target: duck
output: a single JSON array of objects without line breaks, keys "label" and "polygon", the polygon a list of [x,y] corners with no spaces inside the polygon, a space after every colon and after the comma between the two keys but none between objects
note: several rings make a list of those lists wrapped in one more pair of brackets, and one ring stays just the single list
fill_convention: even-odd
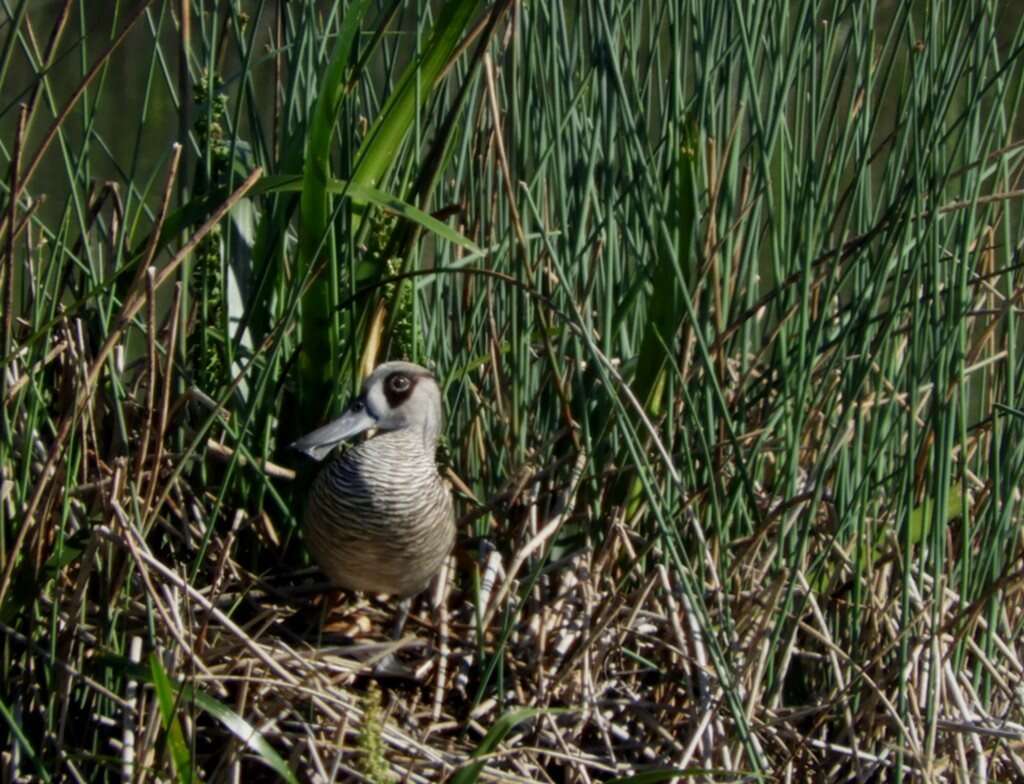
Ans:
[{"label": "duck", "polygon": [[320,463],[342,442],[373,429],[374,435],[332,458],[313,480],[303,515],[304,539],[314,560],[334,585],[349,590],[397,597],[401,609],[391,636],[398,638],[412,598],[424,590],[441,569],[454,544],[456,530],[452,495],[439,473],[435,455],[443,424],[442,392],[435,376],[427,369],[411,362],[389,361],[376,367],[340,417],[294,442],[291,447]]}]

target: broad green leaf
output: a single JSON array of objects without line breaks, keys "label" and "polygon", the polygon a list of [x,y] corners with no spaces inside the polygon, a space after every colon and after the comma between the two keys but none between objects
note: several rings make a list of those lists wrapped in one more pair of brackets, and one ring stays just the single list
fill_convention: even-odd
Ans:
[{"label": "broad green leaf", "polygon": [[[347,9],[327,70],[321,83],[307,138],[300,203],[298,275],[304,277],[324,252],[332,253],[333,245],[330,232],[331,208],[327,185],[330,175],[331,140],[345,90],[345,77],[353,46],[364,16],[370,5],[370,0],[358,0]],[[310,416],[316,417],[327,398],[321,391],[335,376],[336,348],[339,340],[335,310],[336,283],[321,279],[309,287],[303,299],[301,311],[303,346],[299,359],[300,373],[300,402]]]},{"label": "broad green leaf", "polygon": [[[911,544],[918,544],[924,540],[929,531],[935,508],[935,500],[927,497],[921,504],[912,510],[909,517],[910,539]],[[960,516],[963,512],[963,497],[959,485],[951,485],[948,489],[946,512],[944,522],[948,522]]]},{"label": "broad green leaf", "polygon": [[[368,203],[390,213],[414,223],[439,237],[462,247],[474,253],[483,254],[483,250],[471,240],[422,210],[394,196],[374,187],[347,180],[332,178],[325,184],[326,191],[333,194]],[[297,191],[303,186],[300,178],[294,175],[266,176],[253,190],[259,192],[280,192]]]},{"label": "broad green leaf", "polygon": [[298,784],[297,780],[285,761],[274,749],[256,728],[233,710],[206,694],[185,686],[182,692],[197,705],[219,721],[243,743],[262,758],[264,762],[284,780],[292,784]]},{"label": "broad green leaf", "polygon": [[[400,146],[416,120],[418,110],[425,104],[454,53],[466,27],[479,6],[479,0],[450,0],[442,8],[427,44],[422,51],[406,68],[359,148],[350,182],[360,186],[377,187],[395,163]],[[331,400],[330,389],[336,379],[335,361],[340,352],[336,314],[339,271],[328,265],[326,275],[311,286],[304,299],[302,313],[302,349],[299,360],[300,399],[307,417],[319,417],[324,401]],[[327,193],[319,191],[328,181],[327,161],[331,135],[341,95],[341,84],[331,84],[345,71],[337,61],[343,48],[340,39],[321,91],[310,134],[310,150],[323,157],[307,164],[304,174],[300,276],[304,274],[325,248],[332,262],[337,260],[330,245],[329,222],[330,211]],[[358,237],[362,226],[363,206],[371,202],[357,196],[350,229]],[[357,308],[353,323],[363,326],[372,303],[368,302]],[[354,9],[360,14],[366,11],[364,1]],[[358,343],[363,342],[361,333],[351,337]],[[347,16],[345,23],[346,34],[350,21]]]},{"label": "broad green leaf", "polygon": [[150,679],[157,696],[162,720],[167,737],[168,745],[179,782],[186,784],[194,780],[194,776],[189,749],[176,713],[177,696],[167,675],[156,654],[152,653],[149,658],[150,670]]},{"label": "broad green leaf", "polygon": [[[685,311],[682,287],[689,284],[681,279],[683,265],[691,256],[697,214],[695,184],[696,147],[698,138],[697,130],[688,126],[683,129],[670,182],[665,219],[670,237],[661,237],[658,257],[655,261],[651,279],[653,285],[647,308],[646,326],[642,334],[632,385],[635,394],[652,418],[660,416],[667,375],[666,362],[672,351]],[[616,495],[628,501],[631,515],[642,495],[642,481],[637,477],[630,483],[623,481],[618,484]]]},{"label": "broad green leaf", "polygon": [[[254,726],[236,712],[211,696],[186,684],[172,681],[151,655],[149,670],[122,657],[104,656],[97,657],[96,664],[110,667],[128,677],[152,683],[157,691],[163,713],[163,700],[166,695],[170,695],[172,708],[177,694],[183,700],[193,703],[217,720],[260,758],[285,781],[291,784],[299,783],[285,761]],[[154,665],[160,668],[159,675],[152,669]],[[163,681],[163,687],[157,684],[158,677]]]},{"label": "broad green leaf", "polygon": [[[507,713],[497,720],[478,747],[471,756],[474,759],[487,755],[520,723],[526,720],[545,713],[557,713],[561,711],[531,708],[526,708]],[[456,772],[450,780],[450,784],[472,784],[477,781],[485,763],[481,762],[474,762],[465,766]]]},{"label": "broad green leaf", "polygon": [[379,115],[369,130],[357,156],[356,167],[351,179],[363,185],[377,186],[395,161],[400,145],[415,121],[417,109],[426,103],[449,61],[453,55],[465,29],[480,5],[479,0],[449,0],[442,8],[429,40],[418,58],[409,64]]},{"label": "broad green leaf", "polygon": [[[858,547],[859,556],[856,562],[862,570],[867,570],[874,564],[886,557],[887,553],[891,552],[890,543],[895,541],[890,535],[894,532],[888,527],[876,533],[873,545],[863,540]],[[926,498],[921,504],[911,510],[908,521],[910,545],[919,545],[929,533],[935,506],[934,498]],[[959,485],[953,484],[948,489],[946,511],[944,522],[949,523],[964,513],[963,495]],[[820,593],[829,590],[834,576],[840,565],[834,561],[830,561],[825,564],[811,583],[814,590]]]},{"label": "broad green leaf", "polygon": [[666,220],[673,234],[671,240],[674,248],[667,247],[669,240],[664,240],[652,274],[653,287],[647,310],[648,316],[639,351],[633,385],[634,392],[652,416],[658,416],[661,410],[661,391],[664,384],[667,349],[671,349],[685,311],[682,299],[680,273],[673,258],[682,266],[691,253],[696,220],[696,208],[694,172],[698,135],[695,129],[687,128],[683,134],[683,140],[678,150],[669,193]]}]

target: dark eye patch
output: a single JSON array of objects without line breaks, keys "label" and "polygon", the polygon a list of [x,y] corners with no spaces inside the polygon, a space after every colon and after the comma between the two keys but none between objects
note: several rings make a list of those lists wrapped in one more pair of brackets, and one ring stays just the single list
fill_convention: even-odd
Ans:
[{"label": "dark eye patch", "polygon": [[385,380],[384,387],[384,392],[388,403],[391,408],[396,408],[406,401],[411,394],[415,386],[417,379],[400,372],[390,374]]}]

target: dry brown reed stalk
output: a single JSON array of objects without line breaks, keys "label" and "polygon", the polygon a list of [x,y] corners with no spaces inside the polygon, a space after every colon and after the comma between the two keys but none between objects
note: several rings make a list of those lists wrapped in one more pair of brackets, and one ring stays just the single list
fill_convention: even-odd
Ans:
[{"label": "dry brown reed stalk", "polygon": [[[562,767],[576,781],[594,781],[659,764],[729,769],[740,754],[730,741],[731,724],[691,606],[675,586],[675,569],[661,561],[634,591],[615,597],[614,587],[639,558],[629,532],[620,526],[600,551],[579,550],[542,574],[527,594],[522,575],[543,565],[544,531],[572,508],[559,503],[543,512],[537,484],[525,500],[535,519],[508,568],[496,570],[485,623],[452,574],[439,587],[435,599],[443,608],[440,628],[415,615],[418,633],[437,647],[424,653],[425,682],[384,690],[387,715],[379,731],[391,776],[412,781],[434,781],[463,765],[485,732],[511,704],[558,710],[519,727],[514,741],[484,757],[484,775],[500,780],[545,780],[542,771]],[[111,543],[131,560],[134,581],[162,621],[157,628],[171,667],[190,672],[195,685],[225,701],[276,747],[287,752],[300,775],[315,781],[358,769],[357,738],[363,723],[359,679],[368,666],[348,658],[353,647],[325,644],[314,627],[301,634],[283,631],[296,610],[295,602],[258,598],[258,580],[233,561],[244,512],[237,508],[231,533],[215,535],[213,558],[192,585],[151,549],[122,502],[132,487],[120,477],[132,458],[116,470],[108,495],[112,526],[94,529],[89,552]],[[880,680],[871,672],[858,670],[827,623],[805,573],[795,575],[807,602],[788,639],[784,667],[815,665],[832,672],[833,691],[802,714],[780,708],[778,693],[762,694],[760,682],[782,585],[742,603],[738,594],[722,597],[732,605],[747,668],[742,688],[750,694],[745,708],[764,754],[782,766],[811,764],[834,770],[886,770],[893,755],[861,749],[858,740],[901,720],[892,703],[900,674]],[[978,709],[978,698],[952,667],[948,653],[956,638],[949,636],[915,645],[914,666],[932,668],[939,662],[943,696],[958,719],[942,719],[928,735],[908,725],[910,769],[922,775],[947,761],[961,771],[975,770],[979,755],[991,757],[992,743],[1004,745],[1000,765],[1020,764],[1011,744],[1024,738],[1024,728]],[[479,633],[496,645],[503,633],[497,620],[515,605],[518,618],[503,652],[506,693],[471,706],[472,683],[480,674],[474,638]],[[60,615],[70,632],[61,659],[75,660],[96,643],[88,630],[96,627],[102,610],[88,599],[87,585],[98,577],[83,568]],[[148,698],[128,681],[123,701],[123,761],[138,760],[146,738],[158,731],[159,715],[147,712]],[[238,740],[230,742],[220,767],[244,778],[253,763]],[[262,608],[252,621],[235,620],[223,610],[241,603]],[[893,633],[892,604],[881,602],[876,610],[882,635]],[[819,720],[836,711],[849,731],[834,738]],[[217,724],[198,716],[190,733],[224,733]],[[755,549],[747,569],[757,572],[773,553]],[[1015,688],[997,666],[988,662],[1012,702]],[[372,634],[383,633],[387,613],[375,613]],[[923,618],[933,597],[913,598]],[[68,684],[86,684],[82,672],[71,670]],[[944,604],[959,600],[946,586]]]},{"label": "dry brown reed stalk", "polygon": [[[97,356],[92,361],[78,391],[71,411],[62,418],[61,424],[29,503],[0,580],[0,604],[6,595],[18,556],[28,535],[34,528],[37,513],[53,478],[64,442],[92,399],[97,382],[105,364],[135,316],[145,303],[147,294],[136,285],[127,296],[119,314],[116,327],[111,330]],[[227,213],[259,181],[263,170],[257,167],[233,193],[223,202],[154,278],[153,286],[155,290],[172,277],[178,268],[208,233],[217,226]],[[144,279],[144,275],[138,275],[137,280]]]}]

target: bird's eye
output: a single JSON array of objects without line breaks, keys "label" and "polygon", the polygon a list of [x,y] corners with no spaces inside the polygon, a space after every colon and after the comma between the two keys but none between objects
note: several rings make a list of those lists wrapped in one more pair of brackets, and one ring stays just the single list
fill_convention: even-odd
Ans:
[{"label": "bird's eye", "polygon": [[398,393],[406,392],[410,387],[411,383],[409,378],[401,374],[397,374],[390,377],[389,382],[390,389]]},{"label": "bird's eye", "polygon": [[361,411],[366,407],[361,399],[356,399],[351,403],[350,407],[350,411],[355,412],[359,412]]}]

